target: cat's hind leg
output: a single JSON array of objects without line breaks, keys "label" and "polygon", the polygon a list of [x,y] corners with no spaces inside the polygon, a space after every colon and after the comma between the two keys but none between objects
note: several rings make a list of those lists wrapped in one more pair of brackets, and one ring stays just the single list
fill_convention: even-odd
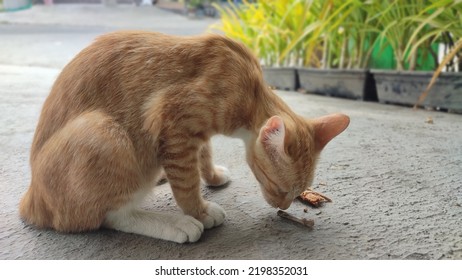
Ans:
[{"label": "cat's hind leg", "polygon": [[200,160],[201,174],[207,186],[221,186],[231,181],[230,171],[225,167],[220,165],[214,165],[212,158],[212,150],[210,141],[207,141],[202,147],[200,151]]},{"label": "cat's hind leg", "polygon": [[195,242],[199,239],[203,232],[204,228],[203,224],[199,221],[192,217],[180,214],[166,213],[157,213],[135,208],[129,206],[107,213],[104,225],[105,227],[129,233],[133,233],[179,243],[191,242]]},{"label": "cat's hind leg", "polygon": [[101,225],[107,212],[124,205],[139,188],[142,178],[131,141],[124,129],[109,116],[103,112],[95,111],[90,111],[77,116],[57,131],[41,146],[33,147],[38,150],[31,157],[32,178],[30,188],[21,201],[20,206],[20,215],[26,221],[40,227],[49,227],[64,232],[78,232],[98,229]]}]

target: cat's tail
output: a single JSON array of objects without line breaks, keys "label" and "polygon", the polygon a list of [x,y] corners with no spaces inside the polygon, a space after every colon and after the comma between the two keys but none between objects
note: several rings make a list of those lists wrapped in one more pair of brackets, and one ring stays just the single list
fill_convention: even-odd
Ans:
[{"label": "cat's tail", "polygon": [[36,193],[34,186],[32,186],[32,182],[28,190],[20,201],[19,210],[20,217],[26,222],[34,225],[40,228],[46,228],[51,226],[52,220],[52,213],[47,209],[46,204],[42,197]]}]

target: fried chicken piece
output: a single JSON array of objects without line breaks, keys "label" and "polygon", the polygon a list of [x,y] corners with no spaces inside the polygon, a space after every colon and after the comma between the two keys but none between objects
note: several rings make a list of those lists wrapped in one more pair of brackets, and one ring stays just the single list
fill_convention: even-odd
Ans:
[{"label": "fried chicken piece", "polygon": [[298,198],[302,201],[308,204],[313,207],[320,207],[322,203],[327,202],[331,202],[333,201],[329,198],[319,193],[315,192],[311,190],[306,190],[300,194]]}]

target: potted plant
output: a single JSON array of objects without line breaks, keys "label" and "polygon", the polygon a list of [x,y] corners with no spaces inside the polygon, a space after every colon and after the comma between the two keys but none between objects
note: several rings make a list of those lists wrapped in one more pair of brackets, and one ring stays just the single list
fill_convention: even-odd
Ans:
[{"label": "potted plant", "polygon": [[[307,24],[308,20],[303,18],[307,15],[305,7],[307,5],[301,1],[279,1],[262,0],[257,3],[244,0],[241,5],[234,4],[233,1],[228,0],[228,6],[215,6],[221,14],[222,20],[220,24],[213,27],[223,32],[228,36],[242,42],[251,49],[260,60],[263,67],[263,72],[266,82],[271,86],[282,89],[294,90],[298,88],[298,80],[295,65],[296,57],[290,56],[281,60],[281,53],[286,49],[288,44],[291,42],[290,37],[294,37],[293,30],[295,26],[287,27],[293,24]],[[294,2],[290,5],[285,5],[290,2]]]},{"label": "potted plant", "polygon": [[[419,96],[424,91],[430,80],[438,63],[437,46],[443,44],[448,45],[456,38],[460,38],[462,27],[461,21],[462,15],[462,4],[458,1],[440,1],[436,0],[424,1],[415,0],[411,1],[396,0],[385,7],[380,1],[374,7],[378,23],[378,28],[382,30],[380,34],[381,42],[389,44],[393,50],[396,67],[395,71],[385,70],[373,70],[376,83],[379,101],[389,103],[412,105],[416,103]],[[433,94],[421,104],[427,107],[448,109],[449,102],[444,101],[450,98],[455,89],[454,83],[462,78],[459,74],[453,75],[441,75],[440,80],[435,86],[434,91],[445,92],[445,95]],[[424,67],[423,62],[426,57],[431,61],[430,66]]]},{"label": "potted plant", "polygon": [[[222,8],[222,25],[218,28],[229,36],[242,41],[255,52],[262,62],[265,78],[269,84],[285,89],[296,89],[298,80],[300,87],[310,92],[367,100],[377,100],[377,94],[381,102],[413,105],[430,80],[438,63],[438,44],[444,44],[448,48],[462,36],[462,2],[455,0],[392,0],[388,1],[328,0],[324,1],[318,0],[307,1],[297,0],[261,0],[256,3],[243,1],[243,5],[238,7],[230,3],[229,8]],[[453,76],[447,73],[442,73],[434,89],[453,93],[460,85],[453,86],[449,89],[443,89],[442,85],[450,81],[460,81],[459,72]],[[380,69],[380,60],[387,62],[394,71]],[[423,105],[430,106],[435,94],[429,94]],[[440,99],[433,107],[448,108],[447,101],[443,104]],[[390,55],[389,62],[383,59],[388,51]],[[442,98],[448,101],[449,95]]]},{"label": "potted plant", "polygon": [[[229,8],[221,8],[222,18],[222,24],[218,28],[227,35],[243,42],[254,51],[261,60],[263,66],[265,79],[269,84],[278,88],[295,90],[300,86],[310,92],[361,99],[365,99],[364,89],[374,85],[369,72],[363,69],[359,70],[352,68],[362,68],[368,61],[362,56],[367,53],[366,47],[373,38],[365,32],[363,19],[355,19],[354,17],[368,16],[363,12],[356,12],[360,5],[359,1],[350,0],[342,1],[337,0],[319,1],[284,0],[275,1],[261,0],[257,4],[244,1],[242,6],[236,6],[230,2]],[[353,40],[349,37],[353,34],[357,35]],[[360,48],[355,44],[361,44]]]},{"label": "potted plant", "polygon": [[449,1],[448,5],[444,5],[435,0],[432,9],[436,9],[433,17],[420,17],[421,26],[427,24],[433,26],[435,32],[442,34],[444,46],[444,56],[439,63],[438,67],[433,73],[432,79],[419,99],[415,106],[422,104],[426,106],[448,110],[449,112],[462,113],[462,19],[462,3],[459,1]]},{"label": "potted plant", "polygon": [[[434,73],[430,82],[420,96],[418,102],[413,106],[416,108],[425,102],[441,108],[447,109],[449,112],[462,113],[462,76],[460,72],[456,73],[455,72],[449,73],[442,73],[442,71],[446,65],[450,64],[462,49],[462,38],[460,38],[455,45],[444,58]],[[458,68],[461,69],[462,63],[459,56],[459,63]],[[428,94],[432,91],[430,95]]]},{"label": "potted plant", "polygon": [[[319,11],[314,10],[313,12],[320,15],[319,19],[323,24],[320,29],[322,50],[320,65],[317,67],[305,68],[299,68],[298,71],[301,87],[307,91],[334,96],[365,100],[376,101],[377,99],[374,80],[372,75],[368,69],[368,65],[372,48],[369,46],[373,45],[377,36],[368,23],[370,16],[364,7],[367,4],[356,1],[325,1],[328,5]],[[329,16],[322,16],[325,14]]]}]

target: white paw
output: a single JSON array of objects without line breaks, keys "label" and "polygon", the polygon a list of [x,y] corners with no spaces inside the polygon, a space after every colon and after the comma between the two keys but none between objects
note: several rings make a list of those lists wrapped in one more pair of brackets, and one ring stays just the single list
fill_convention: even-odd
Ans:
[{"label": "white paw", "polygon": [[219,173],[222,180],[221,184],[223,184],[227,183],[231,181],[231,173],[228,168],[225,167],[220,165],[215,165],[215,172]]},{"label": "white paw", "polygon": [[206,214],[202,221],[203,225],[207,229],[221,225],[223,223],[226,216],[226,212],[225,211],[222,207],[217,204],[212,202],[208,202],[207,208],[206,210]]},{"label": "white paw", "polygon": [[194,218],[190,216],[185,215],[176,221],[174,225],[174,229],[171,235],[171,240],[178,243],[193,242],[198,241],[202,234],[204,230],[204,226],[201,222]]},{"label": "white paw", "polygon": [[192,217],[181,214],[163,213],[158,213],[142,210],[135,210],[124,208],[107,213],[103,226],[125,232],[139,234],[165,240],[173,241],[178,243],[195,242],[200,238],[204,230],[204,225],[198,220]]},{"label": "white paw", "polygon": [[215,179],[213,183],[211,184],[208,185],[210,186],[221,186],[231,181],[231,174],[229,170],[225,167],[220,165],[215,165],[214,168],[215,175]]}]

